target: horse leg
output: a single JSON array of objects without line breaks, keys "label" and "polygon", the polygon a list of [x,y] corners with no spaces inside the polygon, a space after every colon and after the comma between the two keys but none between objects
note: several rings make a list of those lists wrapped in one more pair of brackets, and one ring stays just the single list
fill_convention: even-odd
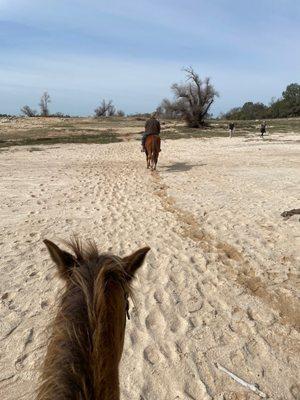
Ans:
[{"label": "horse leg", "polygon": [[158,154],[155,154],[153,157],[154,161],[153,159],[154,163],[154,170],[156,170],[156,167],[158,159]]},{"label": "horse leg", "polygon": [[149,168],[148,155],[147,150],[145,150],[146,160],[147,170]]}]

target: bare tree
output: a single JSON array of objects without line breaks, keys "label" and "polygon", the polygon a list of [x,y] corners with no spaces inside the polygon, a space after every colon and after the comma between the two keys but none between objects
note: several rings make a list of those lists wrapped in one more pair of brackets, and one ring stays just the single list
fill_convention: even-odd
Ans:
[{"label": "bare tree", "polygon": [[192,67],[182,69],[186,74],[186,79],[187,83],[181,84],[174,83],[171,87],[175,98],[173,102],[167,99],[162,100],[161,107],[168,116],[174,118],[179,117],[184,119],[190,127],[200,127],[204,125],[204,120],[207,116],[210,108],[215,98],[218,94],[210,82],[210,78],[205,78],[203,82],[197,73],[193,69]]},{"label": "bare tree", "polygon": [[33,117],[37,115],[37,111],[32,109],[27,105],[26,105],[22,107],[20,111],[26,116],[31,117]]},{"label": "bare tree", "polygon": [[96,117],[101,117],[106,115],[107,111],[107,105],[105,100],[102,100],[101,104],[94,110],[95,116]]},{"label": "bare tree", "polygon": [[116,111],[116,109],[114,105],[112,104],[112,100],[109,100],[107,103],[105,99],[104,98],[101,102],[100,106],[98,107],[94,110],[95,113],[95,117],[110,116],[111,116],[115,115]]},{"label": "bare tree", "polygon": [[174,119],[178,119],[182,118],[181,107],[182,109],[180,102],[178,101],[169,101],[171,100],[165,98],[161,103],[161,105],[157,107],[157,113],[162,116],[166,118]]},{"label": "bare tree", "polygon": [[116,115],[120,117],[124,117],[125,116],[125,112],[122,110],[117,110]]},{"label": "bare tree", "polygon": [[48,105],[51,101],[50,96],[48,93],[49,92],[44,92],[40,100],[40,102],[39,104],[41,112],[41,116],[47,117],[48,115],[49,117],[49,110]]},{"label": "bare tree", "polygon": [[109,104],[107,111],[107,116],[114,116],[116,114],[116,110],[115,106],[111,103],[112,104]]}]

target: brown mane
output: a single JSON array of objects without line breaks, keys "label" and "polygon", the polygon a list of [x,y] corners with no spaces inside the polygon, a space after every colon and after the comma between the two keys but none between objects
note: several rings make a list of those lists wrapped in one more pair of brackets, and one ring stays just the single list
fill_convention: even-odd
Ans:
[{"label": "brown mane", "polygon": [[[132,275],[126,266],[130,257],[124,259],[108,254],[99,254],[95,243],[90,242],[84,248],[79,241],[75,240],[67,244],[75,256],[61,250],[50,241],[45,241],[53,260],[58,264],[63,264],[60,258],[58,262],[56,256],[53,252],[59,250],[58,257],[63,257],[69,267],[63,269],[58,267],[60,276],[66,280],[65,291],[60,299],[57,315],[52,324],[52,331],[43,368],[37,399],[49,400],[72,399],[76,400],[107,399],[119,399],[118,376],[118,366],[122,352],[125,326],[125,304],[127,297],[131,292],[130,284]],[[144,248],[143,259],[149,248]]]}]

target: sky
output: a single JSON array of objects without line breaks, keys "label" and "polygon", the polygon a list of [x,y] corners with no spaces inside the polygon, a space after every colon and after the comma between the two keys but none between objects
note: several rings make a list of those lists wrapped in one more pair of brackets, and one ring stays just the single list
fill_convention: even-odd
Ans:
[{"label": "sky", "polygon": [[170,87],[173,82],[185,82],[183,67],[192,66],[202,78],[209,77],[219,94],[212,109],[215,116],[247,101],[259,101],[268,104],[272,97],[279,97],[288,84],[294,82],[300,83],[300,0],[109,0],[0,0],[0,113],[19,114],[22,106],[27,104],[36,110],[43,91],[48,91],[51,97],[50,111],[67,113],[73,115],[91,115],[102,99],[112,99],[117,108],[129,113],[153,111],[165,97],[172,98]]}]

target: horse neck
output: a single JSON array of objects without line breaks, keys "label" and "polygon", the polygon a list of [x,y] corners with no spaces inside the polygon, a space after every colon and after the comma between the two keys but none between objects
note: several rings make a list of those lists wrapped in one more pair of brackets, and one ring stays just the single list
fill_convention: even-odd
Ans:
[{"label": "horse neck", "polygon": [[67,311],[70,303],[60,309],[53,326],[53,334],[48,347],[42,375],[42,383],[38,392],[37,400],[59,400],[70,398],[77,400],[119,400],[119,376],[118,369],[120,358],[116,351],[118,328],[112,329],[116,321],[108,315],[105,309],[97,313],[90,313],[86,306],[80,302],[69,311],[69,316]]},{"label": "horse neck", "polygon": [[[93,344],[94,351],[92,353],[90,362],[93,367],[93,382],[94,400],[120,400],[119,385],[119,357],[116,353],[116,330],[106,328],[98,335],[96,330],[94,333],[95,342]],[[102,325],[100,321],[99,326]]]}]

